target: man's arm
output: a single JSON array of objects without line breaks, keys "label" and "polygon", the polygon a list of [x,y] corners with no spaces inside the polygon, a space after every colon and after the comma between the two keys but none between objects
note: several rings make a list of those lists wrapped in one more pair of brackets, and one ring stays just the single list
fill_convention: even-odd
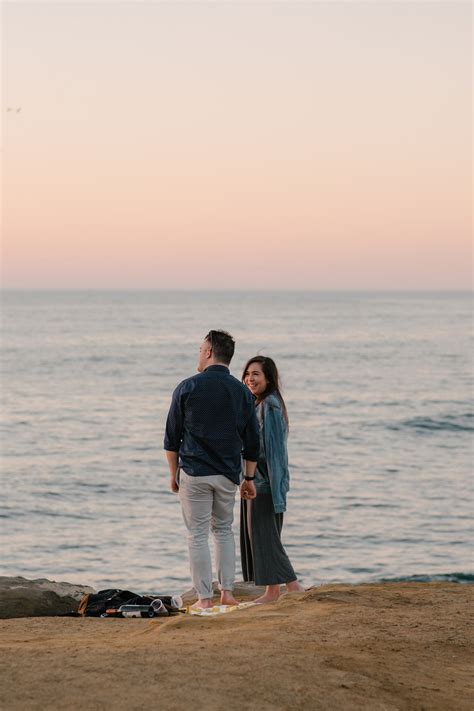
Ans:
[{"label": "man's arm", "polygon": [[170,409],[167,417],[164,444],[167,459],[170,472],[170,487],[172,492],[177,493],[179,489],[176,480],[176,474],[179,462],[179,452],[183,431],[183,419],[181,405],[181,389],[178,385],[173,394]]},{"label": "man's arm", "polygon": [[179,458],[178,452],[166,450],[166,456],[168,463],[170,474],[170,488],[172,492],[176,493],[180,490],[176,480],[176,473],[178,468]]},{"label": "man's arm", "polygon": [[248,418],[246,424],[242,433],[243,449],[242,455],[245,460],[256,465],[260,451],[260,429],[253,402],[248,402]]},{"label": "man's arm", "polygon": [[[254,478],[260,449],[260,443],[259,426],[253,401],[249,401],[249,417],[242,436],[243,442],[243,456],[245,463],[245,476]],[[252,499],[257,496],[254,482],[244,480],[241,485],[240,489],[241,497],[245,499]]]}]

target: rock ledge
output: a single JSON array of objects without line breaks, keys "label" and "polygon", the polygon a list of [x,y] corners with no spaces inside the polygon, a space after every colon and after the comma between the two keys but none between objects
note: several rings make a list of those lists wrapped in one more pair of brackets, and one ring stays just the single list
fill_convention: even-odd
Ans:
[{"label": "rock ledge", "polygon": [[27,579],[21,576],[13,577],[0,576],[0,619],[39,616],[52,616],[77,610],[79,600],[84,594],[95,592],[92,587],[63,582],[50,581],[44,578],[32,580]]}]

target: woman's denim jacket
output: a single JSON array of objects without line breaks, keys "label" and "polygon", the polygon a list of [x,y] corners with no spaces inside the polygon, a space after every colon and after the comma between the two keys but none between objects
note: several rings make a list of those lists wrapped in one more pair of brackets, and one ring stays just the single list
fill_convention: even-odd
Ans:
[{"label": "woman's denim jacket", "polygon": [[[287,447],[287,429],[280,402],[276,395],[272,394],[264,399],[257,412],[261,428],[261,452],[265,457],[273,503],[275,513],[280,513],[286,511],[286,496],[289,489],[289,477]],[[257,492],[267,488],[266,482],[262,482],[263,486],[257,482]]]}]

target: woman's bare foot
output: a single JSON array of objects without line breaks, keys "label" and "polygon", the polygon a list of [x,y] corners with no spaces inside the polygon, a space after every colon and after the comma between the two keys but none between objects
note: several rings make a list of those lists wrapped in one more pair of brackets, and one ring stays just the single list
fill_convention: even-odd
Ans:
[{"label": "woman's bare foot", "polygon": [[304,589],[302,585],[296,580],[289,583],[286,583],[286,588],[287,592],[300,592],[304,591]]},{"label": "woman's bare foot", "polygon": [[239,603],[234,597],[232,591],[226,590],[222,590],[221,593],[221,597],[220,604],[223,605],[238,605]]},{"label": "woman's bare foot", "polygon": [[268,603],[270,602],[274,602],[278,600],[280,595],[280,585],[278,584],[276,585],[272,585],[266,586],[265,594],[254,600],[255,603],[262,604]]}]

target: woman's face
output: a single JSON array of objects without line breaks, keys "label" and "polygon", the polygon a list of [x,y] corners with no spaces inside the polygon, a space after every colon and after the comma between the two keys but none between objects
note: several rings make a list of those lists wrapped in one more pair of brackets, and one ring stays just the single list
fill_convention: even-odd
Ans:
[{"label": "woman's face", "polygon": [[258,398],[265,392],[269,382],[266,378],[263,372],[261,363],[255,362],[250,363],[244,375],[244,383],[254,395]]}]

